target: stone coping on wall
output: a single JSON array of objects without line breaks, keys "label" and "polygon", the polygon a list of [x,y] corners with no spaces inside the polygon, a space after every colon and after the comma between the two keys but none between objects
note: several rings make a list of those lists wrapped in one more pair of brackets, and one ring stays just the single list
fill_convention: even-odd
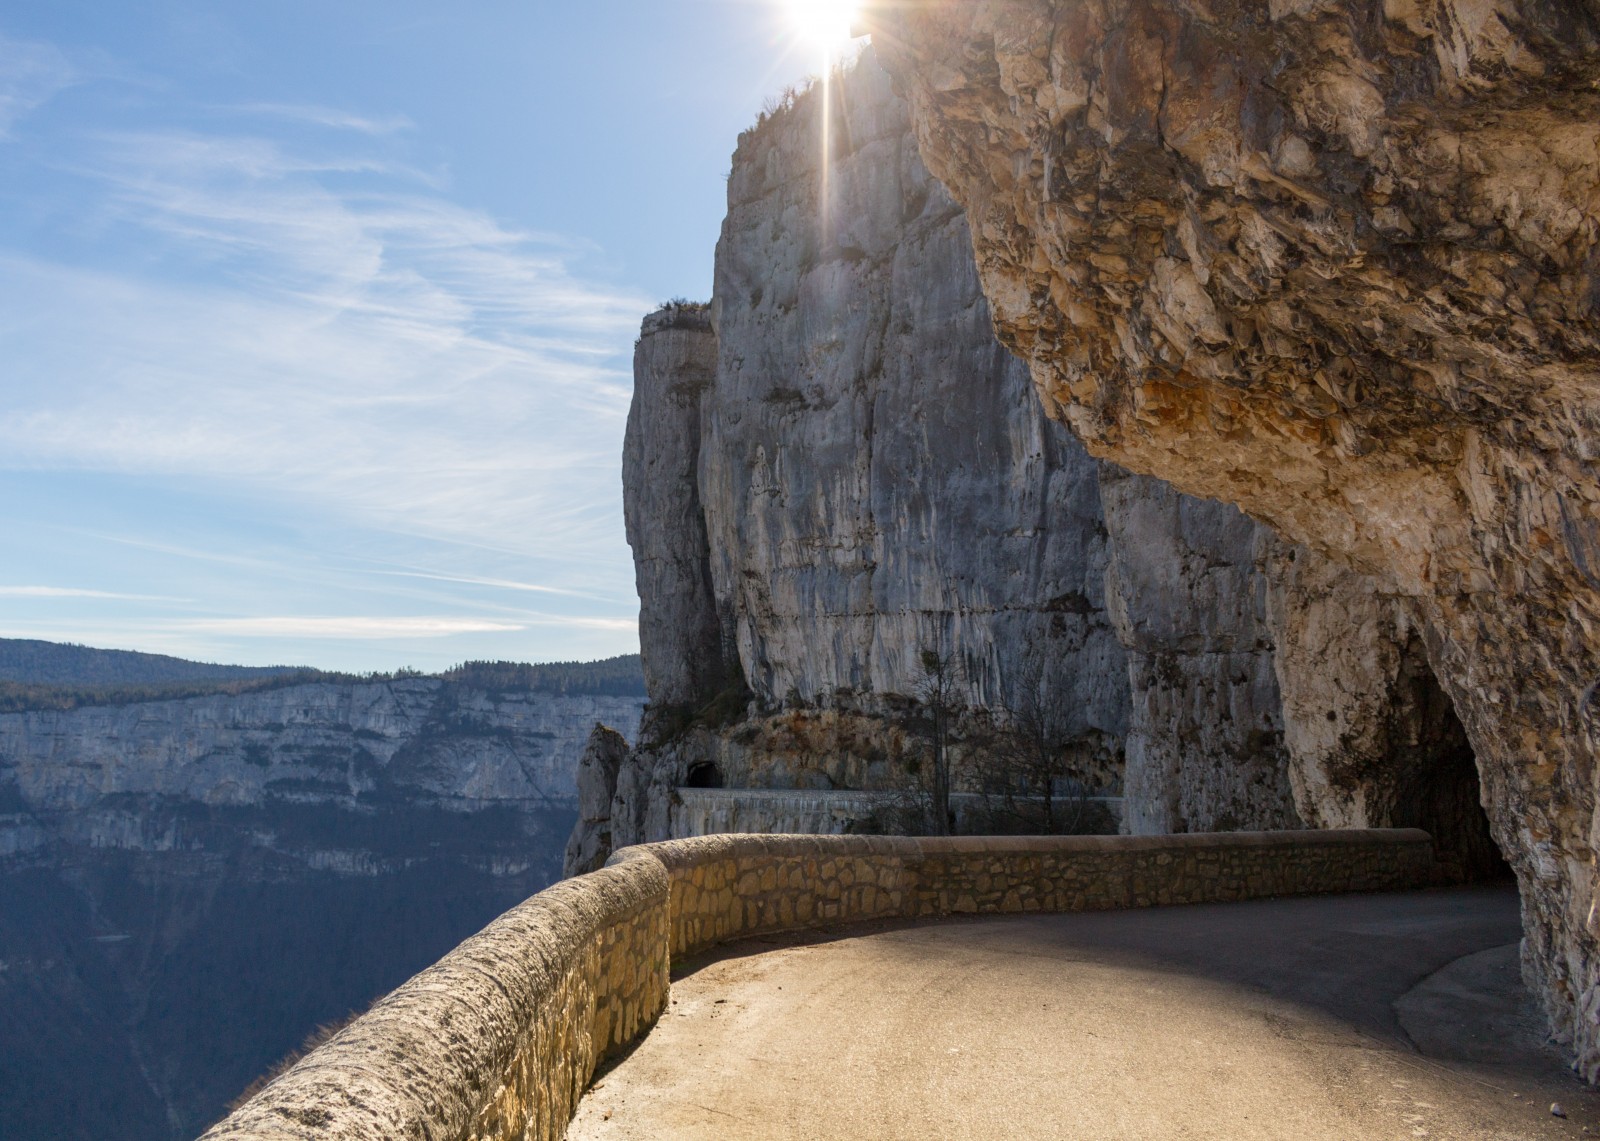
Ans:
[{"label": "stone coping on wall", "polygon": [[[770,834],[778,831],[808,834],[853,834],[879,810],[904,805],[904,794],[888,791],[827,789],[775,789],[679,787],[674,789],[670,818],[671,838],[692,838],[714,833]],[[977,793],[952,792],[951,805],[959,829],[968,830],[996,806],[1006,803],[999,798]],[[1124,815],[1123,796],[1059,796],[1054,799],[1060,811],[1073,806],[1092,806],[1105,812],[1114,828],[1121,825]],[[1040,808],[1045,801],[1039,796],[1011,797],[1011,804]]]},{"label": "stone coping on wall", "polygon": [[647,857],[627,860],[552,886],[505,914],[386,997],[203,1136],[207,1139],[249,1139],[253,1141],[389,1141],[455,1138],[560,1138],[597,1063],[611,1050],[644,1032],[666,1003],[668,878],[661,862]]},{"label": "stone coping on wall", "polygon": [[1099,909],[1426,886],[1434,878],[1431,839],[1419,830],[1352,830],[1143,836],[1014,837],[707,836],[622,849],[599,871],[560,882],[513,909],[393,992],[205,1135],[206,1141],[458,1141],[560,1137],[599,1061],[644,1034],[665,1006],[671,960],[731,939],[772,931],[882,919]]},{"label": "stone coping on wall", "polygon": [[880,919],[922,919],[946,915],[1087,910],[1226,901],[1282,895],[1401,889],[1430,883],[1434,873],[1431,840],[1426,831],[1408,830],[1327,830],[1146,836],[963,837],[772,836],[725,835],[676,840],[623,851],[618,857],[647,850],[667,866],[671,883],[672,954],[691,954],[725,940],[801,927]]}]

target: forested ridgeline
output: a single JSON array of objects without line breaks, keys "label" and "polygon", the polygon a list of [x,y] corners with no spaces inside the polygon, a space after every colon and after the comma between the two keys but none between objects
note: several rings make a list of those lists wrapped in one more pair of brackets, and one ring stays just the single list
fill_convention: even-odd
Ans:
[{"label": "forested ridgeline", "polygon": [[625,655],[593,662],[526,663],[473,661],[432,676],[413,669],[357,674],[293,666],[248,667],[195,662],[169,656],[21,639],[0,639],[0,713],[48,710],[64,711],[87,706],[119,705],[217,695],[238,695],[311,683],[354,684],[436,677],[450,684],[502,692],[519,691],[567,695],[645,696],[644,682],[638,655]]}]

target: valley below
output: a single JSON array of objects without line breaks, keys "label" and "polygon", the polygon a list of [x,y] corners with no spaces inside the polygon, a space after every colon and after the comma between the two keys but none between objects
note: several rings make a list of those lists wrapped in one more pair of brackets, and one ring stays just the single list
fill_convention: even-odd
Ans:
[{"label": "valley below", "polygon": [[422,677],[282,684],[257,691],[0,714],[0,1135],[14,1141],[72,1138],[187,1139],[203,1131],[251,1081],[322,1026],[358,1012],[504,911],[560,877],[563,846],[576,818],[575,773],[584,742],[596,721],[634,735],[644,698],[625,684],[561,680],[546,667],[543,675]]}]

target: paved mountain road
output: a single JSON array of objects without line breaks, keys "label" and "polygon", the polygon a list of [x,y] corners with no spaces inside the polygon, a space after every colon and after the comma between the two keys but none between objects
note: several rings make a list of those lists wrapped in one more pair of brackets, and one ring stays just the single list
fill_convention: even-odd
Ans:
[{"label": "paved mountain road", "polygon": [[1355,895],[1102,913],[969,919],[749,941],[685,966],[658,1027],[587,1094],[567,1136],[574,1141],[716,1139],[720,1141],[1211,1138],[1228,1141],[1426,1137],[1468,1141],[1600,1136],[1600,1097],[1573,1078],[1541,1040],[1516,968],[1517,902],[1514,888],[1479,887],[1386,895]]}]

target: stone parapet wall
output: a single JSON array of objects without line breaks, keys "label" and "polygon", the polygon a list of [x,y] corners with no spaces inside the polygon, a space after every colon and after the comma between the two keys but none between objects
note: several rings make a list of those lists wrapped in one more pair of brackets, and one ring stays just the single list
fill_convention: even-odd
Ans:
[{"label": "stone parapet wall", "polygon": [[720,835],[622,849],[599,871],[558,883],[506,914],[388,996],[204,1136],[207,1141],[421,1141],[556,1141],[600,1060],[646,1032],[665,1007],[671,959],[751,934],[877,919],[921,919],[956,914],[1100,909],[1238,900],[1278,895],[1402,889],[1427,885],[1435,875],[1430,837],[1417,829],[1131,836],[905,838],[901,837]]},{"label": "stone parapet wall", "polygon": [[673,955],[691,954],[718,943],[748,935],[827,924],[907,917],[914,914],[922,840],[907,837],[720,835],[677,840],[621,850],[614,859],[648,850],[666,866],[671,883],[671,934]]},{"label": "stone parapet wall", "polygon": [[[670,816],[670,840],[728,833],[835,835],[869,833],[876,814],[905,809],[907,800],[902,792],[861,790],[761,788],[673,788]],[[1089,820],[1103,819],[1114,828],[1121,825],[1125,805],[1122,796],[1079,797],[1057,794],[1057,812],[1076,811]],[[958,792],[950,796],[958,833],[984,831],[976,822],[1004,803],[1000,797]],[[1012,797],[1010,803],[1042,813],[1042,798],[1035,796]]]},{"label": "stone parapet wall", "polygon": [[395,991],[206,1134],[204,1138],[261,1141],[398,1141],[402,1139],[559,1139],[598,1063],[609,1053],[643,1033],[663,1010],[668,992],[668,880],[661,864],[648,856],[618,861],[589,875],[555,884],[504,915]]},{"label": "stone parapet wall", "polygon": [[1195,834],[1168,836],[952,837],[948,838],[722,835],[672,841],[622,850],[619,859],[648,851],[666,865],[671,881],[672,954],[690,954],[721,942],[755,934],[827,924],[889,918],[917,919],[959,914],[1092,910],[1240,900],[1270,896],[1406,889],[1429,884],[1435,875],[1431,841],[1425,831],[1404,829]]},{"label": "stone parapet wall", "polygon": [[1433,855],[1429,835],[1418,830],[1370,831],[1362,830],[1192,834],[1156,837],[1067,837],[997,842],[981,848],[964,836],[929,844],[920,865],[915,900],[918,916],[969,913],[1096,910],[1233,901],[1274,896],[1405,889],[1428,883],[1433,874]]}]

